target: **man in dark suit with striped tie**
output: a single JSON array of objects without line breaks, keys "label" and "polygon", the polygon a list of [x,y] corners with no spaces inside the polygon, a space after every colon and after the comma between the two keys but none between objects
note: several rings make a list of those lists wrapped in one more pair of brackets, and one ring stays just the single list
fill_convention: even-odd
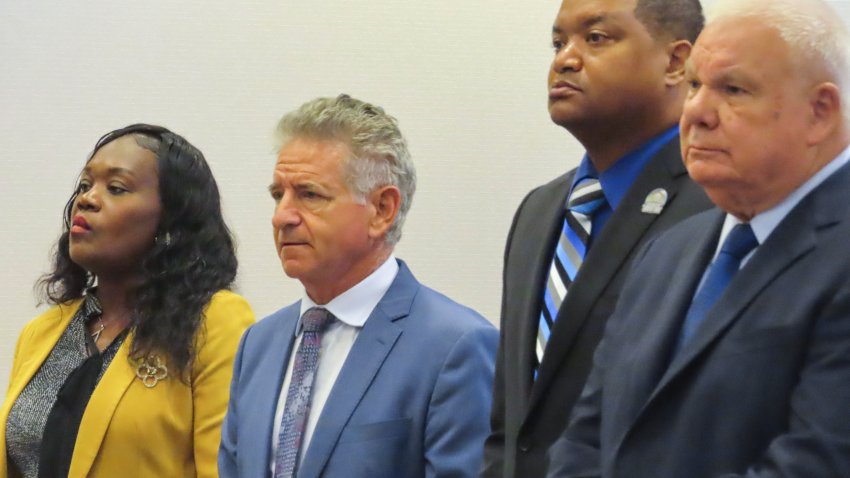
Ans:
[{"label": "man in dark suit with striped tie", "polygon": [[577,168],[531,191],[523,200],[513,220],[505,249],[500,346],[497,362],[490,436],[486,444],[483,477],[537,478],[546,474],[546,450],[559,437],[590,370],[593,354],[605,324],[616,303],[627,267],[638,248],[655,234],[711,205],[701,189],[691,182],[682,163],[678,142],[678,122],[686,89],[683,79],[684,66],[703,21],[699,0],[564,0],[553,26],[554,57],[549,74],[549,110],[552,121],[568,130],[587,149]]}]

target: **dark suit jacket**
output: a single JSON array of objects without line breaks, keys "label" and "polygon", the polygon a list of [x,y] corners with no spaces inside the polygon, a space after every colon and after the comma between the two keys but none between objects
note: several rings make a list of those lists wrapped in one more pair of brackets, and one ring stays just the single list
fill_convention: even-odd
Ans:
[{"label": "dark suit jacket", "polygon": [[[298,478],[423,478],[427,477],[464,478],[474,475],[480,467],[484,440],[488,432],[488,413],[498,332],[479,314],[420,284],[403,262],[399,261],[399,273],[361,330],[328,397],[298,471]],[[292,346],[300,310],[298,301],[266,318],[245,332],[236,358],[228,410],[222,430],[219,467],[221,478],[262,478],[270,476],[272,430],[277,402]]]},{"label": "dark suit jacket", "polygon": [[[538,380],[534,381],[535,341],[544,285],[564,216],[564,209],[574,170],[530,192],[517,210],[508,238],[504,259],[500,346],[497,360],[491,423],[493,431],[486,444],[483,477],[535,478],[544,476],[546,468],[546,451],[565,429],[572,406],[579,395],[591,366],[593,352],[617,300],[628,263],[641,244],[660,231],[695,213],[712,206],[702,190],[690,180],[682,163],[677,136],[661,149],[647,164],[593,244],[559,312],[539,370]],[[642,213],[641,208],[647,194],[657,188],[663,188],[670,195],[661,215]]]},{"label": "dark suit jacket", "polygon": [[715,250],[724,213],[714,210],[689,219],[652,242],[631,271],[615,313],[596,355],[594,368],[566,434],[551,448],[552,477],[607,477],[650,478],[755,477],[815,478],[846,477],[850,471],[850,214],[850,168],[842,168],[796,206],[738,272],[693,337],[671,361],[671,352],[697,285]]}]

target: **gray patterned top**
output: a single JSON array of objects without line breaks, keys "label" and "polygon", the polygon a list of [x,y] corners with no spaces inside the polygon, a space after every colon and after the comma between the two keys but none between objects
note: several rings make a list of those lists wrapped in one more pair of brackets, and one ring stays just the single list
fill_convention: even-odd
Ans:
[{"label": "gray patterned top", "polygon": [[[6,444],[9,467],[17,470],[23,478],[37,478],[40,448],[46,422],[57,396],[57,393],[71,372],[81,365],[92,353],[99,353],[91,337],[87,332],[86,324],[100,316],[102,311],[99,301],[93,293],[87,293],[83,303],[43,364],[23,390],[10,410],[6,427]],[[97,380],[101,379],[127,334],[121,333],[103,352],[103,364]]]}]

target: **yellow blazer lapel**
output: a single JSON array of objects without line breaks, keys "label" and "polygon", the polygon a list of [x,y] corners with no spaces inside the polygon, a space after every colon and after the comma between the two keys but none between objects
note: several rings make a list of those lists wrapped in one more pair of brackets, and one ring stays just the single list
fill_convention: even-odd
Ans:
[{"label": "yellow blazer lapel", "polygon": [[87,477],[99,451],[107,429],[114,413],[123,395],[136,377],[135,371],[129,361],[129,352],[132,341],[132,333],[121,345],[106,371],[96,387],[88,403],[80,424],[69,472],[69,478]]},{"label": "yellow blazer lapel", "polygon": [[82,303],[81,299],[65,305],[53,307],[27,325],[22,332],[16,347],[12,372],[5,400],[0,410],[0,476],[6,477],[8,467],[6,451],[6,425],[11,408],[23,390],[41,366],[53,349]]}]

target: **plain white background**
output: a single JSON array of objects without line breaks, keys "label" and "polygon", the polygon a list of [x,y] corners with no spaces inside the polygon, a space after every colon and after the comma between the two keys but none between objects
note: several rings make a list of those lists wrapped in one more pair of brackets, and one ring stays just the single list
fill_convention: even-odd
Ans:
[{"label": "plain white background", "polygon": [[[0,0],[0,157],[2,172],[0,219],[4,241],[0,251],[0,301],[5,304],[0,327],[0,384],[6,383],[19,330],[40,311],[31,287],[48,266],[49,252],[60,231],[62,209],[91,148],[101,134],[133,122],[160,123],[183,135],[203,151],[219,182],[227,218],[237,238],[240,267],[237,289],[251,302],[259,318],[299,298],[300,284],[284,276],[274,250],[270,222],[272,203],[266,190],[275,159],[271,132],[281,115],[311,98],[344,92],[382,106],[398,119],[408,139],[419,174],[418,191],[397,253],[423,282],[476,309],[498,323],[503,243],[515,208],[528,190],[577,164],[583,151],[566,132],[550,123],[546,107],[546,76],[551,57],[551,26],[560,1],[453,0],[296,0],[88,1]],[[845,18],[849,18],[846,2],[835,2]]]},{"label": "plain white background", "polygon": [[583,152],[566,132],[550,123],[546,107],[546,77],[551,55],[551,25],[560,2],[413,0],[306,0],[104,1],[0,0],[0,159],[2,166],[0,222],[5,240],[0,250],[0,301],[5,304],[0,327],[0,386],[6,383],[18,333],[45,306],[37,307],[32,285],[48,267],[49,252],[60,231],[62,209],[92,146],[101,134],[133,122],[159,123],[179,132],[203,151],[218,180],[228,221],[237,238],[240,266],[237,289],[249,300],[259,318],[299,298],[301,285],[283,274],[273,246],[270,221],[273,204],[267,192],[275,159],[272,130],[280,116],[312,98],[345,92],[381,106],[398,118],[409,143],[419,174],[418,190],[396,255],[406,260],[419,280],[498,322],[504,239],[514,211],[526,191],[575,165]]}]

